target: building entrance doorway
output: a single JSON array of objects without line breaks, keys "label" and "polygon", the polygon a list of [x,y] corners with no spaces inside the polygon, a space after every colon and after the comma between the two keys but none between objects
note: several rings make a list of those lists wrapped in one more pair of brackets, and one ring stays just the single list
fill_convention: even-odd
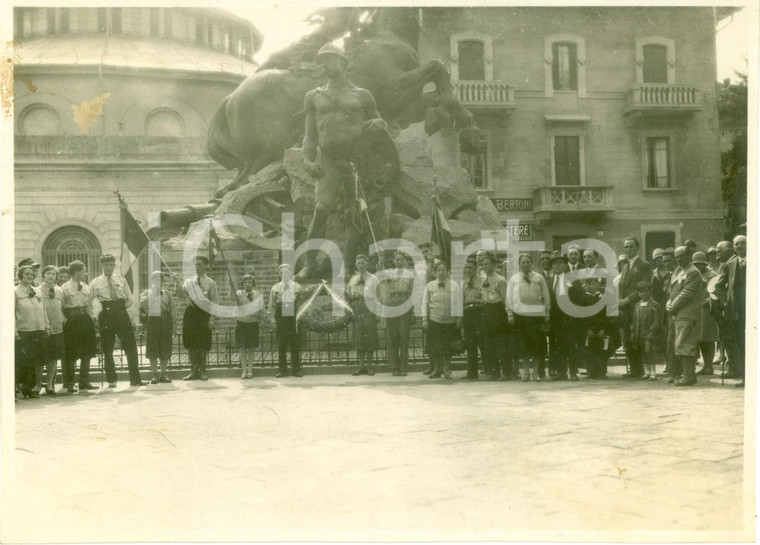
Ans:
[{"label": "building entrance doorway", "polygon": [[676,241],[676,234],[672,231],[648,231],[645,236],[645,256],[646,260],[651,262],[652,254],[653,250],[657,248],[665,249],[671,247],[675,247]]}]

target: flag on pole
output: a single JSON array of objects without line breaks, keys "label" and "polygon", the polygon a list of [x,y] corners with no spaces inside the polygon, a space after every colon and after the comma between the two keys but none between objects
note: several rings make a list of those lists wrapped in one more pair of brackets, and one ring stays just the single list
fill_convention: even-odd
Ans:
[{"label": "flag on pole", "polygon": [[229,280],[231,293],[235,294],[236,290],[235,285],[224,255],[222,244],[214,228],[213,221],[213,217],[209,215],[209,241],[208,245],[209,251],[209,268],[212,267],[217,256],[220,256]]},{"label": "flag on pole", "polygon": [[132,273],[132,269],[138,257],[149,244],[149,238],[141,227],[139,223],[130,212],[126,203],[121,196],[117,193],[119,198],[121,214],[121,236],[122,240],[121,257],[121,273],[128,282],[130,289],[134,290],[134,282]]},{"label": "flag on pole", "polygon": [[438,246],[440,258],[446,265],[449,269],[451,262],[451,231],[441,207],[437,193],[434,197],[434,206],[432,222],[432,226],[431,241]]},{"label": "flag on pole", "polygon": [[214,228],[213,224],[213,220],[210,219],[209,222],[210,229],[209,230],[209,241],[208,245],[209,253],[208,260],[209,258],[209,267],[213,267],[216,258],[219,254],[221,249],[221,242]]}]

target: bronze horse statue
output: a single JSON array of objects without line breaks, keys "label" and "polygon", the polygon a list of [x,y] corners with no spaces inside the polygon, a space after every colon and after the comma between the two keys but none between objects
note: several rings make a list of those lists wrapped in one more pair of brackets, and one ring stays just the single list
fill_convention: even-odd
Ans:
[{"label": "bronze horse statue", "polygon": [[[346,74],[349,81],[370,91],[375,99],[380,113],[391,129],[402,129],[412,123],[424,120],[427,133],[432,134],[445,127],[458,129],[463,152],[478,152],[480,139],[472,114],[462,107],[455,98],[449,72],[442,62],[435,60],[421,66],[417,53],[419,34],[418,9],[406,7],[383,7],[374,9],[350,8],[323,9],[313,17],[322,23],[316,30],[290,46],[273,54],[254,74],[246,79],[223,101],[210,122],[207,143],[209,155],[224,167],[239,169],[236,178],[216,193],[217,199],[246,183],[249,177],[269,164],[282,158],[285,150],[301,143],[304,130],[303,104],[306,92],[326,83],[322,71],[314,61],[318,48],[327,43],[343,36],[349,64]],[[434,91],[422,92],[425,85],[432,82],[436,85]]]}]

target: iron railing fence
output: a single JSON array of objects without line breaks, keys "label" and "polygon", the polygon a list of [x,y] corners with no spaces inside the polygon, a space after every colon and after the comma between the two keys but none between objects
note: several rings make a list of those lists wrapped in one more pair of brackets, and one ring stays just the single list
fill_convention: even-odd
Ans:
[{"label": "iron railing fence", "polygon": [[[303,366],[323,366],[355,364],[357,360],[352,341],[351,329],[347,328],[334,333],[319,333],[308,331],[301,331],[301,362]],[[212,345],[207,357],[207,367],[212,368],[229,368],[240,367],[239,353],[235,341],[235,332],[234,327],[212,329]],[[278,363],[278,346],[275,329],[263,327],[260,331],[259,345],[254,352],[253,364],[258,367],[276,367]],[[425,335],[420,326],[416,325],[411,328],[409,342],[409,363],[428,361],[425,350]],[[173,348],[169,369],[190,369],[189,354],[182,344],[182,334],[178,332],[173,336]],[[143,326],[135,326],[135,332],[140,370],[150,370],[150,363],[145,354],[145,331]],[[387,363],[385,327],[378,327],[379,348],[375,353],[374,361],[377,365]],[[117,371],[127,371],[127,361],[117,337],[114,352],[114,359]],[[466,356],[462,354],[452,357],[453,361],[466,361]],[[103,358],[99,350],[99,359]]]}]

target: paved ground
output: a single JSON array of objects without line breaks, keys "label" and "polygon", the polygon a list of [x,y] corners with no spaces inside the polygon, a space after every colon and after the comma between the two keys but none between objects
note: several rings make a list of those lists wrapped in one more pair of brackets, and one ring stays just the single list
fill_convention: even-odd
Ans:
[{"label": "paved ground", "polygon": [[248,381],[226,378],[133,389],[125,386],[95,394],[23,400],[16,403],[16,442],[5,462],[15,465],[15,478],[6,479],[2,541],[284,540],[514,540],[520,538],[568,540],[582,536],[605,540],[683,540],[685,531],[702,531],[694,540],[719,539],[729,541],[754,538],[751,520],[753,486],[743,487],[743,390],[704,379],[696,388],[674,388],[662,380],[653,384],[616,378],[603,382],[523,384],[430,380],[417,373],[401,379],[384,373],[371,377],[325,375],[283,379],[263,378]]}]

